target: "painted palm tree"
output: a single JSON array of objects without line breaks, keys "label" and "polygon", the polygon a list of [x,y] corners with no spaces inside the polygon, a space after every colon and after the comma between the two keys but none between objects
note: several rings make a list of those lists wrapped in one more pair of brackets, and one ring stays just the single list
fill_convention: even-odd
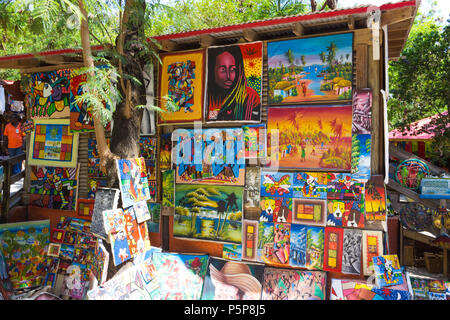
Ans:
[{"label": "painted palm tree", "polygon": [[285,56],[287,59],[289,63],[289,67],[292,74],[295,67],[294,63],[295,59],[295,57],[293,51],[291,49],[287,49],[289,50],[285,53]]},{"label": "painted palm tree", "polygon": [[305,56],[303,54],[301,57],[301,61],[304,67],[306,64]]},{"label": "painted palm tree", "polygon": [[327,57],[325,52],[321,51],[323,52],[320,52],[319,56],[323,64],[324,63],[327,61]]},{"label": "painted palm tree", "polygon": [[329,46],[326,48],[328,52],[327,58],[328,64],[329,62],[330,67],[334,68],[334,62],[336,55],[337,47],[335,43],[333,42],[331,42]]}]

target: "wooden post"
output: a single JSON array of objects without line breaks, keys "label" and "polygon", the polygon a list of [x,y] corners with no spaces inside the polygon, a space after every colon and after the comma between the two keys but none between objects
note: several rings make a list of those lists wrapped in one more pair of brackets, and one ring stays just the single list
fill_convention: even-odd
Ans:
[{"label": "wooden post", "polygon": [[[443,274],[446,278],[448,275],[448,250],[444,245],[443,247]],[[440,207],[443,208],[447,208],[447,204],[446,199],[440,199]],[[445,227],[443,224],[441,232],[445,231]]]}]

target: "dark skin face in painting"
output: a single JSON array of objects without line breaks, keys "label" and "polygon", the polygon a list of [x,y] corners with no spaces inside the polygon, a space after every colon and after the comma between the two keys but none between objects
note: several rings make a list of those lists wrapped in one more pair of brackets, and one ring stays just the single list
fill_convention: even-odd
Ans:
[{"label": "dark skin face in painting", "polygon": [[231,88],[236,77],[236,67],[235,58],[228,52],[224,52],[216,57],[216,62],[214,72],[215,70],[215,80],[218,86],[222,87],[224,89],[229,89]]}]

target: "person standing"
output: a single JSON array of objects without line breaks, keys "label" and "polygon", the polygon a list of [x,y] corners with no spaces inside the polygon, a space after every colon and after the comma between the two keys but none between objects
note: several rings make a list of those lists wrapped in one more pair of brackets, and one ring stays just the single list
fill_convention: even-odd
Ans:
[{"label": "person standing", "polygon": [[[5,126],[3,142],[4,153],[9,157],[13,157],[17,155],[23,154],[24,142],[23,140],[25,135],[21,128],[20,121],[20,116],[16,114],[13,114],[9,123]],[[21,161],[13,165],[12,171],[12,175],[16,174],[21,172],[22,163]]]}]

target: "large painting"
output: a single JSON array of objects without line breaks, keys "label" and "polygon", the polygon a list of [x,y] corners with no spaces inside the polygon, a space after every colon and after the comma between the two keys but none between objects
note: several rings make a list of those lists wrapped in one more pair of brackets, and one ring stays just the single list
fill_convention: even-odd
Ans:
[{"label": "large painting", "polygon": [[[203,116],[203,98],[205,50],[198,50],[196,51],[170,53],[161,55],[162,65],[160,77],[160,89],[159,94],[162,99],[161,109],[168,112],[160,113],[158,124],[173,123],[187,123],[195,121],[201,121]],[[176,106],[177,110],[172,110],[167,106],[166,96],[169,96]]]},{"label": "large painting", "polygon": [[77,103],[76,97],[83,94],[83,85],[87,80],[87,74],[80,69],[72,69],[70,76],[71,76],[70,83],[70,127],[72,131],[94,131],[94,124],[92,116],[92,108],[85,103]]},{"label": "large painting", "polygon": [[352,129],[352,105],[338,106],[322,106],[304,106],[272,107],[268,108],[268,158],[271,167],[307,169],[327,171],[350,171],[351,167]]},{"label": "large painting", "polygon": [[172,133],[177,137],[177,142],[175,147],[176,179],[176,183],[226,184],[243,186],[245,183],[245,164],[244,153],[243,132],[242,128],[228,128],[224,129],[186,130],[179,131]]},{"label": "large painting", "polygon": [[208,47],[208,76],[206,100],[205,104],[206,108],[206,121],[250,121],[259,122],[261,118],[262,67],[262,42],[254,42],[245,44],[215,47]]},{"label": "large painting", "polygon": [[242,234],[243,194],[243,187],[227,186],[187,185],[176,185],[175,192],[175,209],[173,231],[173,235],[179,237],[209,240],[224,242],[241,243]]},{"label": "large painting", "polygon": [[78,134],[70,131],[70,119],[35,119],[35,129],[31,134],[30,144],[28,158],[28,165],[35,165],[52,166],[59,167],[76,167],[77,163],[78,149]]},{"label": "large painting", "polygon": [[280,41],[268,42],[267,46],[268,64],[268,78],[269,85],[268,96],[270,104],[284,104],[304,102],[316,102],[346,100],[352,100],[353,38],[353,32],[340,34]]}]

